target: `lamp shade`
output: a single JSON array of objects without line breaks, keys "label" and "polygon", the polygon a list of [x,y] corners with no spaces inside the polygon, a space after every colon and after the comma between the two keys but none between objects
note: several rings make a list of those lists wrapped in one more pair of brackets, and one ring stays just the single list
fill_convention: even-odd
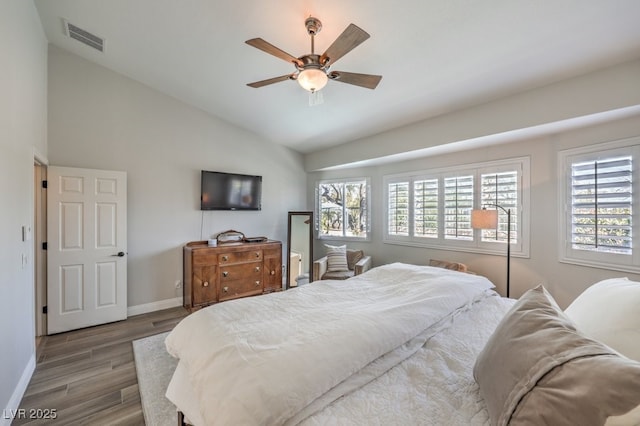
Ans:
[{"label": "lamp shade", "polygon": [[321,90],[328,82],[328,78],[327,73],[319,69],[313,68],[308,68],[301,71],[297,77],[297,81],[301,87],[308,91],[313,92]]},{"label": "lamp shade", "polygon": [[482,209],[480,210],[472,210],[471,217],[471,224],[472,228],[477,229],[496,229],[498,225],[498,210],[490,210]]}]

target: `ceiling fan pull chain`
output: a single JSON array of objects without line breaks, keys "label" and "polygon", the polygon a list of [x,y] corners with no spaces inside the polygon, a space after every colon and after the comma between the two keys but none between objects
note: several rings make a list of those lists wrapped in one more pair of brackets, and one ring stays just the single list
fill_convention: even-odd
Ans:
[{"label": "ceiling fan pull chain", "polygon": [[309,106],[314,106],[322,104],[324,103],[322,91],[319,90],[309,91]]}]

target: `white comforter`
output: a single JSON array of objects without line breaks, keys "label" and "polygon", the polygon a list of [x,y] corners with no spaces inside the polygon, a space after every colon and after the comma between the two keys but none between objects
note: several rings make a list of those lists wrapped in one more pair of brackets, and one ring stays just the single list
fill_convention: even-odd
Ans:
[{"label": "white comforter", "polygon": [[401,425],[412,426],[418,425],[439,426],[489,426],[490,422],[485,404],[480,395],[478,386],[473,377],[473,367],[477,356],[501,319],[516,300],[501,298],[495,293],[480,300],[450,319],[450,323],[431,338],[413,355],[373,381],[341,398],[302,422],[301,426],[335,425],[348,426]]},{"label": "white comforter", "polygon": [[281,293],[222,303],[197,312],[184,319],[167,338],[166,345],[170,354],[180,359],[180,364],[186,371],[199,407],[201,421],[208,425],[225,424],[241,425],[298,423],[341,396],[369,382],[413,354],[458,311],[466,309],[475,301],[483,297],[492,285],[486,278],[439,269],[402,264],[381,266],[347,281],[324,281]]}]

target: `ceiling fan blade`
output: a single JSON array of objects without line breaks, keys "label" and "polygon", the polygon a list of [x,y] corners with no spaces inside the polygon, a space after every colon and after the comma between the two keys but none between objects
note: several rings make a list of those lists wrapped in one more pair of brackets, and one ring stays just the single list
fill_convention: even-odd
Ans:
[{"label": "ceiling fan blade", "polygon": [[249,83],[246,85],[255,88],[259,88],[268,85],[276,83],[287,80],[294,79],[295,75],[295,73],[291,73],[293,74],[289,74],[264,80],[251,83]]},{"label": "ceiling fan blade", "polygon": [[255,38],[246,41],[245,43],[272,55],[291,63],[301,66],[303,65],[301,61],[297,58],[296,58],[264,40],[260,38]]},{"label": "ceiling fan blade", "polygon": [[369,34],[354,24],[350,24],[343,32],[329,47],[322,55],[320,59],[321,64],[326,65],[327,62],[331,64],[335,63],[336,61],[370,37]]},{"label": "ceiling fan blade", "polygon": [[330,80],[341,82],[358,86],[371,89],[375,89],[381,80],[383,76],[376,75],[353,73],[338,71],[332,71],[329,75]]}]

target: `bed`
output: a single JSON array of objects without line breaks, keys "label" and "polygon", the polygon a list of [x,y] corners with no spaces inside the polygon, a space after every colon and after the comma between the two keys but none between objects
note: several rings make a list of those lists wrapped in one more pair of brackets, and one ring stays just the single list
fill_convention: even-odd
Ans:
[{"label": "bed", "polygon": [[[522,374],[515,380],[500,369],[500,363],[509,363],[511,347],[500,348],[501,340],[489,346],[497,352],[487,352],[490,341],[502,330],[511,340],[524,342],[523,353],[529,353],[528,330],[514,337],[520,330],[503,329],[505,320],[519,306],[531,310],[526,296],[518,302],[500,297],[492,290],[493,286],[485,277],[431,267],[396,263],[378,267],[346,281],[322,281],[284,292],[222,303],[196,312],[179,323],[166,339],[166,348],[179,362],[166,394],[191,425],[351,425],[376,424],[477,425],[504,424],[531,414],[518,401],[530,397],[539,404],[536,382],[523,387]],[[623,414],[640,405],[640,364],[631,360],[623,365],[629,386],[613,385],[632,396],[629,401],[617,402],[590,420]],[[547,371],[558,371],[573,360],[585,358],[583,354],[566,356],[563,365],[547,363]],[[589,358],[623,357],[599,347]],[[538,292],[533,294],[535,304],[550,295]],[[547,308],[554,312],[560,310],[551,303]],[[501,379],[496,390],[494,376]],[[504,406],[511,410],[505,417]],[[572,352],[576,344],[568,342]]]}]

